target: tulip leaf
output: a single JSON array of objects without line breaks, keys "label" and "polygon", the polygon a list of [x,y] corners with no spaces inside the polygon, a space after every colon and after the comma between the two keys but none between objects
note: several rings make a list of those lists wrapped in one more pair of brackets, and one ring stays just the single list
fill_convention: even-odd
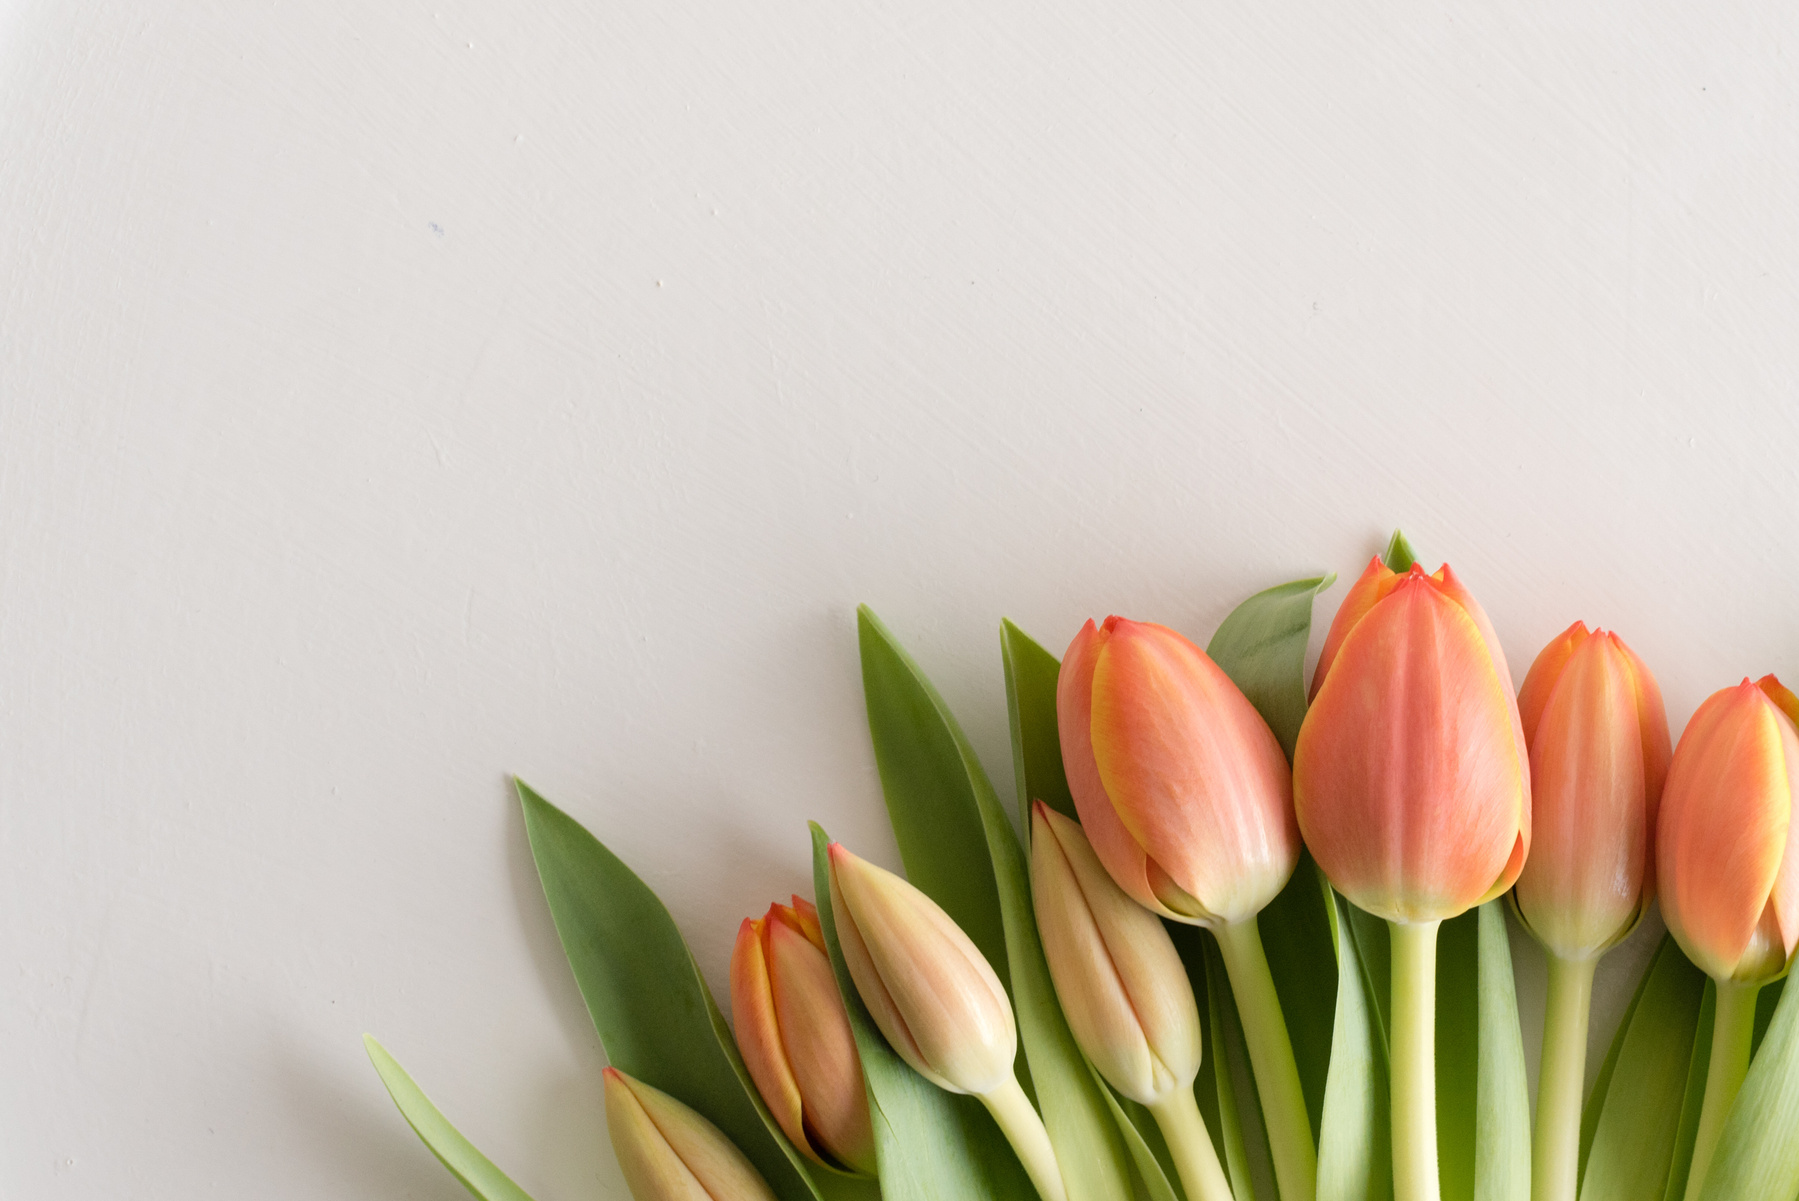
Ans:
[{"label": "tulip leaf", "polygon": [[819,918],[834,972],[846,1006],[864,1072],[875,1139],[881,1201],[941,1201],[950,1197],[972,1201],[1036,1201],[1035,1190],[1002,1134],[976,1097],[948,1093],[927,1081],[902,1060],[886,1042],[854,986],[840,949],[830,897],[828,837],[819,824],[811,823],[815,893],[821,900]]},{"label": "tulip leaf", "polygon": [[1682,1201],[1685,1195],[1702,1109],[1707,1080],[1716,1003],[1716,985],[1709,978],[1705,983],[1688,1065],[1685,1095],[1682,1102],[1679,1125],[1672,1149],[1667,1183],[1662,1201]]},{"label": "tulip leaf", "polygon": [[1799,990],[1785,989],[1726,1122],[1700,1194],[1701,1201],[1738,1201],[1750,1198],[1789,1199],[1799,1195],[1799,1139],[1793,1135],[1799,1128],[1799,995]]},{"label": "tulip leaf", "polygon": [[1528,1201],[1530,1193],[1531,1118],[1527,1078],[1503,901],[1493,901],[1443,923],[1439,930],[1436,1021],[1436,1065],[1439,1165],[1444,1201]]},{"label": "tulip leaf", "polygon": [[1350,903],[1331,893],[1330,915],[1337,957],[1337,994],[1329,1074],[1318,1149],[1318,1201],[1391,1201],[1393,1193],[1390,1157],[1390,1092],[1386,1038],[1357,943],[1356,931],[1349,919]]},{"label": "tulip leaf", "polygon": [[1579,1194],[1581,1201],[1662,1201],[1673,1162],[1692,1065],[1691,1055],[1704,995],[1705,978],[1681,953],[1670,937],[1664,937],[1618,1030],[1582,1122],[1590,1126]]},{"label": "tulip leaf", "polygon": [[887,807],[910,881],[934,899],[971,936],[1010,990],[1024,1054],[1019,1075],[1033,1092],[1072,1195],[1099,1201],[1128,1201],[1132,1193],[1131,1157],[1104,1097],[1068,1027],[1057,1000],[1034,917],[1025,853],[990,781],[956,719],[923,672],[866,605],[859,610],[859,632],[869,724]]},{"label": "tulip leaf", "polygon": [[[1302,849],[1298,866],[1285,888],[1259,915],[1258,924],[1297,1065],[1314,1140],[1319,1136],[1330,1064],[1337,987],[1335,975],[1318,967],[1332,958],[1332,943],[1328,891],[1322,888],[1309,854]],[[1207,654],[1228,675],[1267,721],[1289,758],[1307,707],[1304,668],[1315,597],[1336,579],[1333,573],[1286,583],[1257,593],[1238,605],[1223,621],[1207,646]]]},{"label": "tulip leaf", "polygon": [[531,1201],[530,1197],[459,1132],[429,1099],[400,1065],[371,1035],[364,1035],[365,1048],[390,1095],[408,1123],[437,1158],[474,1196],[485,1201]]},{"label": "tulip leaf", "polygon": [[1396,528],[1382,556],[1385,566],[1391,571],[1402,574],[1409,571],[1416,561],[1415,551],[1400,530]]},{"label": "tulip leaf", "polygon": [[1062,762],[1056,708],[1059,660],[1008,619],[1003,619],[1001,634],[1017,795],[1017,818],[1028,839],[1031,826],[1030,803],[1038,799],[1072,820],[1079,821]]},{"label": "tulip leaf", "polygon": [[520,781],[515,781],[537,870],[562,945],[610,1064],[686,1103],[718,1126],[747,1156],[782,1201],[830,1201],[873,1197],[873,1182],[817,1167],[800,1155],[782,1135],[750,1079],[727,1024],[670,914],[653,892],[636,874],[575,820]]}]

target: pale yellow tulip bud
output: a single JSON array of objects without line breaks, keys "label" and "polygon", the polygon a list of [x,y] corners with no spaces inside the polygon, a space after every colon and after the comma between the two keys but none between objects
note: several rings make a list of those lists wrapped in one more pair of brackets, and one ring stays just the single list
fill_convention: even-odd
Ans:
[{"label": "pale yellow tulip bud", "polygon": [[632,1196],[638,1201],[775,1201],[775,1195],[743,1154],[710,1121],[672,1097],[609,1066],[603,1073],[608,1133]]}]

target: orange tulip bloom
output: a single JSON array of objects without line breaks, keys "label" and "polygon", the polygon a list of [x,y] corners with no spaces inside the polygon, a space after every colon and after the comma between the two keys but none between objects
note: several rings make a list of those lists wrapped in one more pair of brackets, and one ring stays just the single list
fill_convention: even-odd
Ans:
[{"label": "orange tulip bloom", "polygon": [[1501,894],[1517,879],[1529,850],[1531,829],[1528,758],[1508,669],[1487,617],[1446,564],[1431,576],[1415,565],[1407,574],[1393,573],[1376,558],[1348,594],[1327,637],[1313,686],[1314,696],[1295,748],[1293,791],[1298,823],[1307,845],[1333,884],[1363,910],[1400,923],[1444,920]]},{"label": "orange tulip bloom", "polygon": [[815,907],[795,895],[792,906],[772,905],[763,919],[744,919],[729,966],[732,1006],[738,1044],[756,1087],[789,1140],[811,1159],[873,1174],[876,1166],[869,1110],[860,1062],[845,1008],[832,971]]},{"label": "orange tulip bloom", "polygon": [[1125,892],[1160,915],[1195,924],[1228,925],[1252,917],[1278,894],[1295,869],[1300,847],[1285,756],[1265,721],[1226,674],[1190,641],[1163,626],[1111,617],[1098,627],[1089,620],[1069,646],[1058,680],[1057,715],[1065,768],[1083,827],[1108,872]]},{"label": "orange tulip bloom", "polygon": [[1513,893],[1518,913],[1531,932],[1553,953],[1572,960],[1587,957],[1616,943],[1634,927],[1654,896],[1653,845],[1657,807],[1672,751],[1660,692],[1651,673],[1615,633],[1593,632],[1578,621],[1542,651],[1528,673],[1519,695],[1520,718],[1530,753],[1534,845]]},{"label": "orange tulip bloom", "polygon": [[1743,984],[1763,983],[1784,973],[1799,940],[1799,825],[1793,818],[1799,799],[1799,700],[1771,675],[1714,693],[1696,710],[1681,738],[1668,773],[1658,819],[1657,866],[1663,916],[1671,932],[1692,961],[1715,979]]}]

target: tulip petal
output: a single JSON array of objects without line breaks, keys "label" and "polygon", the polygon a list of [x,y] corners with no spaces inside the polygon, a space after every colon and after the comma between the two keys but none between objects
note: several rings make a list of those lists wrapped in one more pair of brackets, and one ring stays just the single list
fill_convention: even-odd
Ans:
[{"label": "tulip petal", "polygon": [[798,924],[771,920],[768,924],[767,947],[774,1008],[786,1057],[804,1104],[805,1131],[839,1162],[867,1173],[875,1169],[873,1138],[862,1073],[853,1035],[827,955],[812,944]]},{"label": "tulip petal", "polygon": [[1714,694],[1694,713],[1676,751],[1662,799],[1657,842],[1658,873],[1664,918],[1688,957],[1715,979],[1732,979],[1775,892],[1790,834],[1794,791],[1785,756],[1794,751],[1792,726],[1764,694],[1747,680]]},{"label": "tulip petal", "polygon": [[620,1072],[609,1067],[603,1071],[606,1117],[610,1140],[632,1196],[640,1201],[714,1201],[705,1188],[671,1147]]},{"label": "tulip petal", "polygon": [[775,913],[771,907],[770,917],[761,921],[745,919],[739,929],[730,964],[730,993],[735,1037],[746,1066],[757,1089],[786,1136],[802,1153],[823,1161],[804,1131],[802,1092],[789,1063],[780,1033],[765,939]]},{"label": "tulip petal", "polygon": [[1436,920],[1463,912],[1477,902],[1528,847],[1528,791],[1511,690],[1470,611],[1421,574],[1408,576],[1350,632],[1306,719],[1296,748],[1294,786],[1298,818],[1307,843],[1334,885],[1360,907],[1392,921]]},{"label": "tulip petal", "polygon": [[1286,758],[1268,725],[1226,674],[1189,640],[1158,624],[1116,620],[1096,659],[1091,684],[1092,754],[1119,820],[1153,865],[1160,868],[1179,889],[1195,898],[1213,920],[1232,922],[1251,916],[1267,904],[1287,882],[1297,861],[1299,845]]},{"label": "tulip petal", "polygon": [[[854,914],[846,899],[839,872],[840,844],[832,843],[830,847],[830,897],[839,947],[858,994],[878,1027],[896,1053],[912,1068],[941,1088],[952,1088],[930,1066],[908,1028],[906,1020],[890,994],[857,924]],[[850,858],[848,851],[840,851],[844,860]]]},{"label": "tulip petal", "polygon": [[1379,556],[1374,556],[1363,573],[1348,591],[1339,607],[1325,638],[1314,672],[1309,697],[1315,699],[1348,633],[1392,588],[1402,576],[1390,570]]},{"label": "tulip petal", "polygon": [[1672,756],[1672,747],[1664,703],[1656,678],[1632,649],[1613,633],[1609,635],[1616,649],[1622,653],[1630,667],[1640,725],[1640,743],[1644,757],[1644,772],[1648,843],[1645,868],[1645,899],[1653,897],[1655,890],[1655,864],[1654,841],[1658,827],[1659,806]]},{"label": "tulip petal", "polygon": [[713,1201],[775,1201],[773,1193],[745,1157],[709,1120],[671,1096],[621,1073],[620,1078],[671,1149]]},{"label": "tulip petal", "polygon": [[1584,622],[1576,621],[1542,650],[1529,668],[1517,697],[1520,720],[1527,746],[1533,745],[1539,721],[1550,695],[1570,656],[1590,635]]},{"label": "tulip petal", "polygon": [[1109,618],[1104,632],[1089,619],[1068,647],[1058,676],[1056,708],[1059,738],[1070,790],[1088,838],[1113,879],[1137,902],[1164,916],[1179,920],[1184,916],[1163,906],[1150,882],[1148,857],[1120,820],[1104,785],[1093,751],[1091,730],[1092,684],[1095,661],[1114,621]]}]

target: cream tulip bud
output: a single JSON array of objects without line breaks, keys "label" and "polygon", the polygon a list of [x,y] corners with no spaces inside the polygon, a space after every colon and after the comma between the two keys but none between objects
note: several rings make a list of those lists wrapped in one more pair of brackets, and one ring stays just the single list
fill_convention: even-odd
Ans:
[{"label": "cream tulip bud", "polygon": [[674,1098],[609,1066],[603,1073],[608,1133],[634,1201],[775,1201],[775,1195],[747,1159],[712,1123]]},{"label": "cream tulip bud", "polygon": [[1201,1064],[1202,1044],[1196,1000],[1184,966],[1162,921],[1119,889],[1098,858],[1080,825],[1037,801],[1032,810],[1031,879],[1034,906],[1044,950],[1061,1005],[1075,1039],[1104,1078],[1122,1095],[1152,1107],[1176,1090],[1191,1089]]}]

